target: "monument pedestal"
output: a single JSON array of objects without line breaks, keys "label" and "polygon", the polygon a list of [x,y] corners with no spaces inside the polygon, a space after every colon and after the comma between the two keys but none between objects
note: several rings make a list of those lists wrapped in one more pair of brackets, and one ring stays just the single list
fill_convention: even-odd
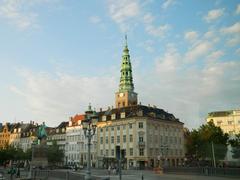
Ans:
[{"label": "monument pedestal", "polygon": [[48,166],[47,151],[47,145],[41,144],[39,145],[34,145],[33,148],[31,166],[34,167],[44,168]]}]

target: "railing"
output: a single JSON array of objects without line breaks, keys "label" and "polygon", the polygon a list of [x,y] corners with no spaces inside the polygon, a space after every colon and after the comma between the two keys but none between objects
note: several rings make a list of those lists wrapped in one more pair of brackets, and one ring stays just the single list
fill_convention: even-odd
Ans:
[{"label": "railing", "polygon": [[164,173],[171,173],[188,174],[194,174],[210,176],[231,176],[240,177],[240,168],[222,168],[204,167],[165,167],[163,170]]},{"label": "railing", "polygon": [[138,144],[140,146],[145,146],[145,142],[143,142],[139,141]]}]

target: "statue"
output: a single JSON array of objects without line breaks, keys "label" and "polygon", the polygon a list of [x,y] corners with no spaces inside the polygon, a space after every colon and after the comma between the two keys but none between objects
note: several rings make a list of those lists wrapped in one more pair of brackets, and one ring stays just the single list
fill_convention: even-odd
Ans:
[{"label": "statue", "polygon": [[45,123],[43,121],[42,125],[39,126],[37,134],[38,141],[39,141],[41,142],[37,144],[39,144],[43,143],[46,139],[47,138],[46,127]]},{"label": "statue", "polygon": [[44,122],[39,126],[37,132],[37,137],[35,141],[33,142],[32,151],[32,157],[31,166],[40,167],[46,167],[48,166],[47,151],[47,137],[46,126]]}]

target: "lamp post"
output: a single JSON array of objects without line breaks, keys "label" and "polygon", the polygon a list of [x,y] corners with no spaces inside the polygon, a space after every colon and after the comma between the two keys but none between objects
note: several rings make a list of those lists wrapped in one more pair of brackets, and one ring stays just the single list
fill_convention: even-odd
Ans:
[{"label": "lamp post", "polygon": [[90,148],[91,144],[91,140],[94,135],[95,134],[98,120],[98,117],[95,111],[92,111],[91,106],[89,103],[88,109],[85,113],[85,119],[81,122],[84,132],[84,134],[87,139],[88,150],[87,159],[87,172],[85,176],[85,180],[91,180],[91,153]]}]

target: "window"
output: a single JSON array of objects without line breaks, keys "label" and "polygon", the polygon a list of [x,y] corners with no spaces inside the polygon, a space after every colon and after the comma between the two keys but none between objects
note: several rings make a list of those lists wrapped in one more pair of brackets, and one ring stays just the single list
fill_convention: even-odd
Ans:
[{"label": "window", "polygon": [[143,142],[143,137],[139,137],[139,142]]},{"label": "window", "polygon": [[108,143],[108,136],[107,135],[105,140],[107,145]]},{"label": "window", "polygon": [[[132,129],[132,124],[129,124],[129,129]],[[240,122],[240,121],[239,120],[239,122]]]},{"label": "window", "polygon": [[106,116],[102,116],[102,121],[106,121]]},{"label": "window", "polygon": [[123,135],[123,142],[126,143],[126,135]]},{"label": "window", "polygon": [[112,114],[111,117],[112,120],[116,119],[116,115],[114,114]]},{"label": "window", "polygon": [[100,132],[103,132],[103,130],[104,129],[100,128]]},{"label": "window", "polygon": [[126,129],[126,125],[124,125],[122,127],[124,131]]},{"label": "window", "polygon": [[111,150],[111,155],[114,156],[114,149]]},{"label": "window", "polygon": [[133,135],[130,135],[129,137],[129,141],[132,142],[133,142]]},{"label": "window", "polygon": [[114,136],[111,136],[111,143],[114,143]]},{"label": "window", "polygon": [[106,151],[106,156],[108,156],[109,155],[108,148]]},{"label": "window", "polygon": [[220,126],[222,122],[223,121],[217,121],[217,125]]},{"label": "window", "polygon": [[144,156],[144,149],[143,148],[139,148],[139,156]]},{"label": "window", "polygon": [[108,132],[108,127],[106,127],[106,132]]},{"label": "window", "polygon": [[228,121],[228,125],[232,125],[233,123],[233,121]]},{"label": "window", "polygon": [[143,128],[143,122],[139,122],[139,128]]},{"label": "window", "polygon": [[120,136],[117,136],[117,143],[120,143]]},{"label": "window", "polygon": [[114,127],[112,127],[111,130],[114,131]]},{"label": "window", "polygon": [[117,126],[117,130],[120,130],[120,126]]},{"label": "window", "polygon": [[100,153],[100,155],[103,155],[103,150],[101,150]]},{"label": "window", "polygon": [[121,118],[125,118],[125,112],[122,112],[120,115]]},{"label": "window", "polygon": [[100,144],[103,144],[103,137],[100,137]]},{"label": "window", "polygon": [[130,156],[133,156],[133,148],[130,148]]}]

